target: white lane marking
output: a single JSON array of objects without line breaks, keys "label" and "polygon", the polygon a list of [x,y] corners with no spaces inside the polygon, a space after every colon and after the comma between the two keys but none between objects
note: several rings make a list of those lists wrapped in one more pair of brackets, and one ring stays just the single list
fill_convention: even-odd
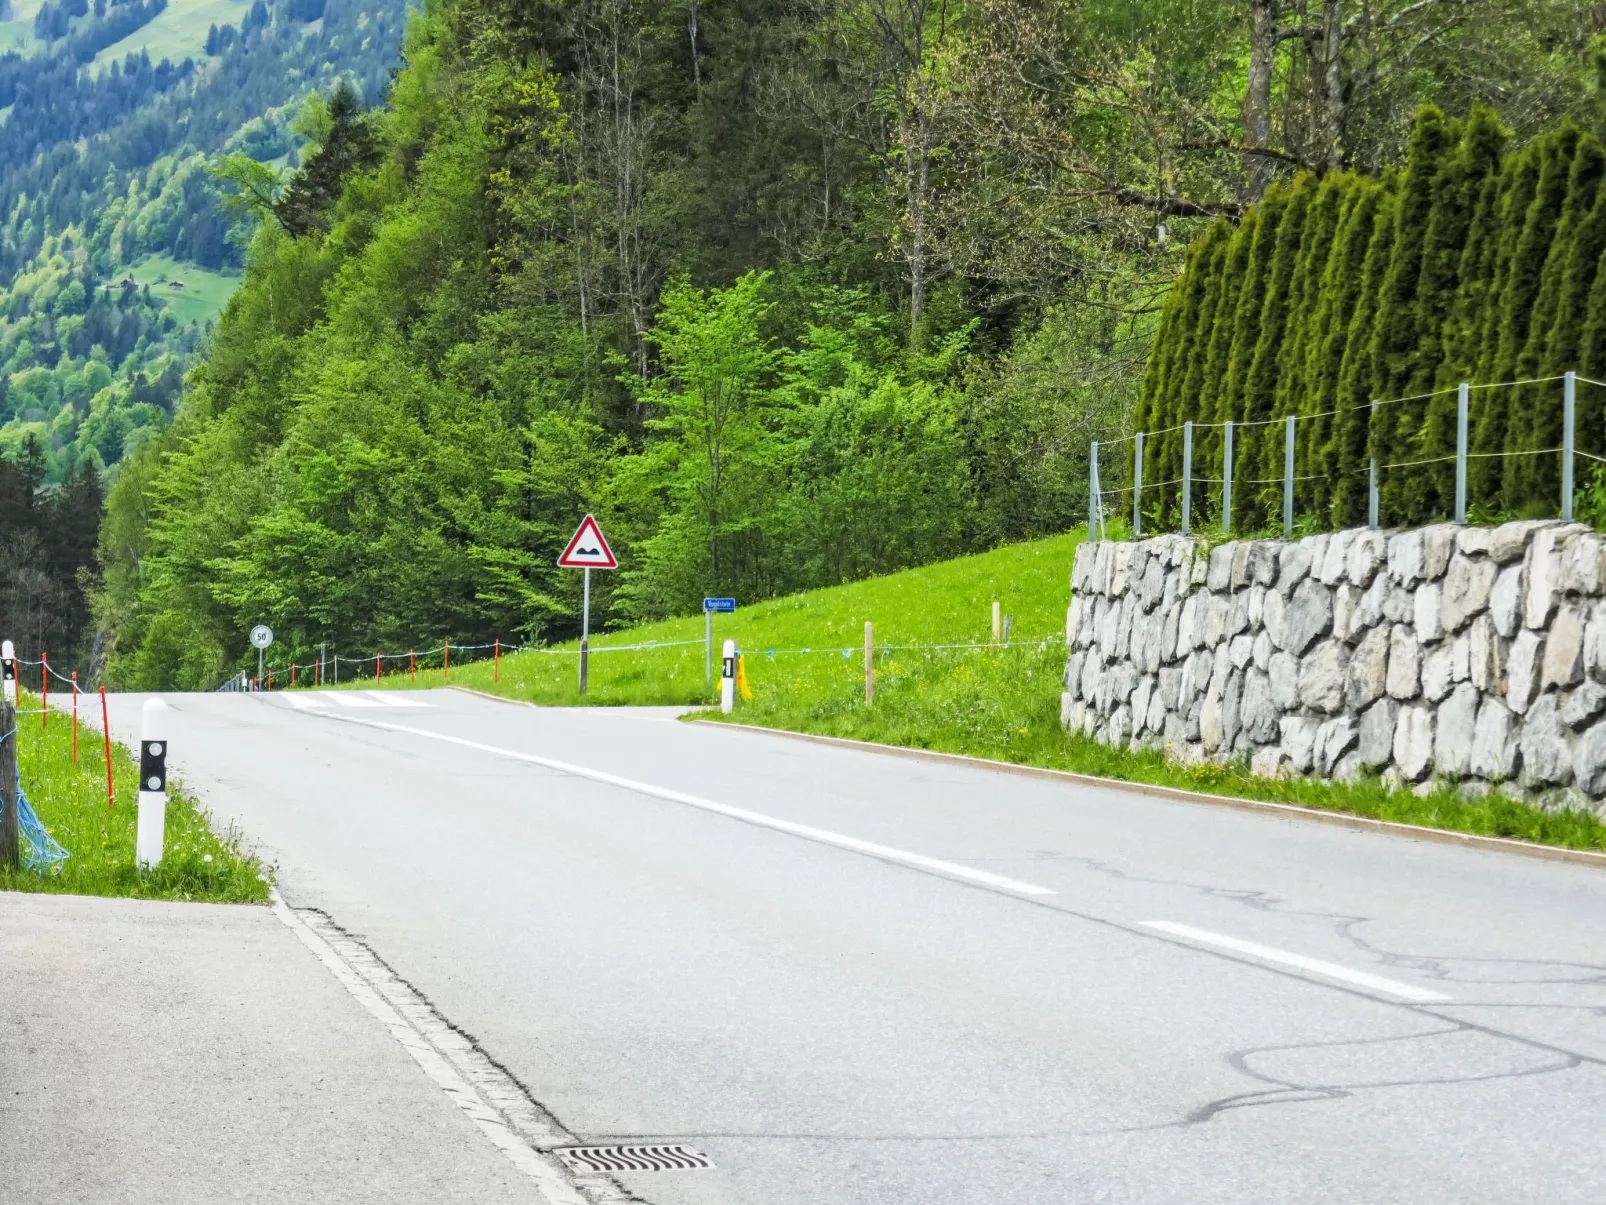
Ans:
[{"label": "white lane marking", "polygon": [[381,707],[385,705],[365,696],[370,692],[348,691],[332,693],[329,697],[345,707],[352,708],[368,708]]},{"label": "white lane marking", "polygon": [[327,705],[327,696],[312,694],[287,693],[281,696],[287,704],[296,709],[301,710],[313,708],[319,708]]},{"label": "white lane marking", "polygon": [[363,718],[341,716],[342,721],[448,743],[541,766],[563,773],[732,818],[743,822],[800,837],[883,860],[937,873],[952,878],[1035,897],[1056,895],[1055,890],[950,862],[758,813],[586,767],[427,730]]},{"label": "white lane marking", "polygon": [[1202,944],[1219,947],[1269,962],[1297,968],[1311,973],[1391,995],[1417,1003],[1443,1003],[1451,1001],[1449,996],[1348,967],[1174,922],[1162,921],[1145,921],[1141,926]]},{"label": "white lane marking", "polygon": [[308,947],[362,1006],[385,1026],[431,1080],[449,1097],[510,1161],[533,1181],[539,1195],[549,1205],[587,1205],[584,1197],[569,1183],[560,1169],[518,1137],[431,1042],[369,984],[320,936],[315,933],[274,891],[273,908],[277,916]]},{"label": "white lane marking", "polygon": [[421,701],[404,694],[374,690],[365,691],[367,697],[377,700],[382,704],[399,708],[431,708],[433,704]]}]

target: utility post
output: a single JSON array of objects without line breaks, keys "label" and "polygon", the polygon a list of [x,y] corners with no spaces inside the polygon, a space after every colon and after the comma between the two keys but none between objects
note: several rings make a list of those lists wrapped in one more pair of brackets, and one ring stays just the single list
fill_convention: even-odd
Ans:
[{"label": "utility post", "polygon": [[[17,737],[17,718],[15,704],[11,696],[0,700],[0,776],[0,869],[16,869],[20,864],[20,828],[18,814],[18,779],[16,745]],[[9,690],[14,689],[14,680],[8,677],[6,685]],[[7,641],[4,646],[9,651],[12,645]],[[9,670],[12,662],[8,659],[6,664]]]}]

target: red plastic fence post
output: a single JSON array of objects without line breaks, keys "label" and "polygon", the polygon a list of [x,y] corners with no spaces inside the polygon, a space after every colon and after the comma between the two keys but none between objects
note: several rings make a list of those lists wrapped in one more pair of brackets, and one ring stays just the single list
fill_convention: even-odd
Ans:
[{"label": "red plastic fence post", "polygon": [[294,689],[296,685],[297,663],[292,662],[291,672],[290,687]]},{"label": "red plastic fence post", "polygon": [[409,669],[411,681],[416,685],[416,668],[414,650],[409,649]]},{"label": "red plastic fence post", "polygon": [[266,690],[271,691],[272,689],[273,673],[271,665],[267,667]]},{"label": "red plastic fence post", "polygon": [[449,680],[449,638],[444,640],[443,645],[443,681]]},{"label": "red plastic fence post", "polygon": [[78,714],[79,694],[77,674],[74,670],[72,674],[73,694],[72,723],[72,760],[74,765],[78,765]]},{"label": "red plastic fence post", "polygon": [[111,757],[111,745],[109,731],[109,716],[107,706],[105,686],[101,686],[99,690],[102,705],[104,750],[108,808],[111,809],[114,805],[113,777]]},{"label": "red plastic fence post", "polygon": [[376,653],[376,685],[382,680],[382,653]]},{"label": "red plastic fence post", "polygon": [[493,666],[493,682],[499,682],[499,637],[494,641]]}]

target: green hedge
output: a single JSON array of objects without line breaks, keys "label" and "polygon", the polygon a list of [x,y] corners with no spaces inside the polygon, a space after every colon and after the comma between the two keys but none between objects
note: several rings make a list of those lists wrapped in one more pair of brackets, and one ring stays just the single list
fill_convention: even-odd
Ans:
[{"label": "green hedge", "polygon": [[[1463,124],[1428,106],[1417,117],[1405,167],[1374,179],[1350,173],[1301,174],[1272,188],[1235,226],[1222,219],[1190,246],[1184,273],[1167,298],[1136,418],[1137,429],[1153,432],[1145,451],[1145,480],[1170,483],[1181,476],[1181,422],[1253,424],[1297,414],[1297,508],[1337,527],[1365,521],[1368,462],[1440,461],[1382,475],[1384,521],[1409,525],[1446,517],[1453,507],[1454,464],[1456,417],[1455,386],[1551,377],[1569,369],[1606,380],[1606,152],[1597,138],[1568,124],[1517,149],[1491,113],[1477,109]],[[1557,447],[1561,441],[1561,384],[1554,382],[1473,390],[1470,413],[1470,498],[1492,512],[1555,514],[1560,487],[1558,455],[1503,455]],[[1234,527],[1257,528],[1280,514],[1284,431],[1279,421],[1235,431]],[[1577,439],[1580,450],[1606,455],[1606,390],[1580,386]],[[1220,477],[1222,439],[1219,426],[1196,430],[1194,480]],[[1144,508],[1152,524],[1173,525],[1180,509],[1179,486],[1145,487]],[[1194,515],[1216,515],[1219,485],[1195,484]],[[1370,399],[1408,399],[1371,411]]]}]

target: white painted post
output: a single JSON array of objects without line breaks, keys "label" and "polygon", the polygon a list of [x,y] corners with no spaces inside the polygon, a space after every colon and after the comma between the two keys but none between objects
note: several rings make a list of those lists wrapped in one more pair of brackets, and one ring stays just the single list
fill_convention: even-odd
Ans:
[{"label": "white painted post", "polygon": [[1193,439],[1193,421],[1185,421],[1183,428],[1183,455],[1181,517],[1181,532],[1185,535],[1190,534],[1191,503],[1191,470]]},{"label": "white painted post", "polygon": [[1144,432],[1137,432],[1135,438],[1133,490],[1133,509],[1132,536],[1134,540],[1141,538],[1141,495],[1143,471]]},{"label": "white painted post", "polygon": [[1467,506],[1468,420],[1469,400],[1469,383],[1463,381],[1458,388],[1457,411],[1457,440],[1455,486],[1455,523],[1466,524]]},{"label": "white painted post", "polygon": [[1098,440],[1090,443],[1088,538],[1093,541],[1098,539],[1096,524],[1100,505],[1097,464],[1098,460]]},{"label": "white painted post", "polygon": [[1222,513],[1222,533],[1230,533],[1232,524],[1233,426],[1231,419],[1224,422]]},{"label": "white painted post", "polygon": [[587,694],[588,684],[589,622],[590,567],[583,568],[583,590],[582,633],[579,651],[579,672],[578,693],[582,695]]},{"label": "white painted post", "polygon": [[1285,422],[1284,504],[1283,509],[1285,540],[1292,540],[1293,510],[1293,490],[1296,420],[1294,415],[1288,415]]},{"label": "white painted post", "polygon": [[1573,518],[1576,373],[1569,370],[1564,375],[1564,417],[1562,479],[1562,496],[1561,519],[1571,522]]},{"label": "white painted post", "polygon": [[735,640],[728,639],[723,642],[722,650],[723,656],[721,698],[721,711],[726,714],[731,714],[734,705],[736,666],[737,657]]},{"label": "white painted post", "polygon": [[[1370,457],[1369,468],[1368,525],[1373,530],[1379,529],[1380,513],[1380,501],[1377,458],[1375,453]],[[1371,402],[1371,418],[1374,418],[1379,399],[1373,398]]]},{"label": "white painted post", "polygon": [[3,672],[3,701],[15,704],[17,700],[17,670],[14,646],[12,640],[4,640],[0,645],[0,672]]},{"label": "white painted post", "polygon": [[136,840],[136,862],[143,867],[159,866],[163,855],[167,795],[165,766],[168,749],[167,706],[160,698],[151,698],[143,704],[140,758],[140,775]]}]

